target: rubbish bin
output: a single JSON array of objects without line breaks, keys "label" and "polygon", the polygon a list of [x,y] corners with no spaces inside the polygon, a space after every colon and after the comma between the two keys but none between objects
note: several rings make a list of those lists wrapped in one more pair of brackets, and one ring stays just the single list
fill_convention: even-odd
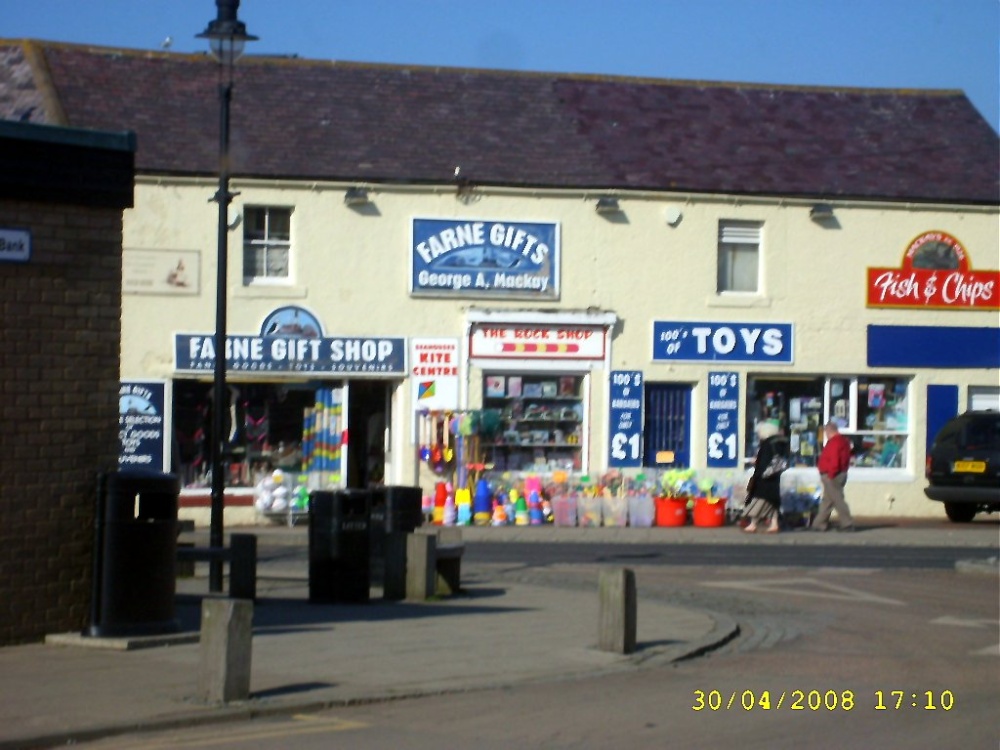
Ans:
[{"label": "rubbish bin", "polygon": [[370,534],[371,579],[377,583],[383,579],[385,564],[386,536],[390,533],[398,532],[411,533],[423,523],[422,504],[422,491],[420,487],[400,486],[379,486],[371,489]]},{"label": "rubbish bin", "polygon": [[175,616],[177,514],[180,480],[174,475],[142,470],[125,470],[103,474],[99,476],[95,531],[91,623],[86,634],[95,637],[139,636],[175,632],[180,628]]},{"label": "rubbish bin", "polygon": [[369,569],[369,529],[370,491],[358,489],[311,492],[309,506],[309,601],[315,603],[356,603],[369,601],[370,574]]}]

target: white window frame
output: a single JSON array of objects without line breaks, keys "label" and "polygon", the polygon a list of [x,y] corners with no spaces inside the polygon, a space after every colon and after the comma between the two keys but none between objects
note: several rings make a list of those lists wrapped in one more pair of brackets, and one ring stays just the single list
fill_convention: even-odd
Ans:
[{"label": "white window frame", "polygon": [[[244,286],[258,285],[273,286],[284,286],[292,284],[292,223],[294,212],[293,207],[283,206],[274,206],[254,205],[244,207],[243,260],[243,280]],[[263,249],[265,256],[264,268],[266,273],[266,255],[270,250],[283,250],[287,255],[285,276],[268,275],[260,276],[252,272],[247,263],[247,253],[249,248],[259,251]],[[272,211],[279,211],[288,213],[289,239],[274,239],[269,236],[270,216]],[[248,239],[246,227],[250,225],[246,216],[249,211],[265,211],[265,235],[263,239]]]},{"label": "white window frame", "polygon": [[[731,295],[756,296],[762,294],[762,252],[763,222],[755,221],[720,220],[718,228],[716,290],[717,295]],[[723,285],[723,254],[734,254],[739,251],[750,252],[751,248],[755,255],[754,259],[756,267],[754,287],[752,290],[731,288],[733,284],[732,263],[728,263],[729,276]]]}]

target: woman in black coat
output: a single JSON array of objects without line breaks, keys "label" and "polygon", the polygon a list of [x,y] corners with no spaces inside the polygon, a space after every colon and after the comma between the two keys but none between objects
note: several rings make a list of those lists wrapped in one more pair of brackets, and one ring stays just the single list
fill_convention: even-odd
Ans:
[{"label": "woman in black coat", "polygon": [[781,503],[780,490],[781,473],[788,467],[789,442],[777,424],[768,421],[757,424],[756,432],[761,441],[755,461],[754,469],[747,488],[747,506],[744,514],[751,520],[743,530],[750,533],[757,531],[759,524],[767,523],[767,533],[776,533],[780,530],[778,521]]}]

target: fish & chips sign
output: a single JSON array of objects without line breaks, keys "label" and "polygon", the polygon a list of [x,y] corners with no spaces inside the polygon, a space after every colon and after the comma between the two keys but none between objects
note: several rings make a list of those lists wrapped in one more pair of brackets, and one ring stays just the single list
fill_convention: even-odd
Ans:
[{"label": "fish & chips sign", "polygon": [[967,250],[954,236],[941,231],[928,231],[914,238],[904,254],[900,268],[868,268],[867,303],[869,307],[925,309],[961,309],[994,310],[1000,309],[1000,270],[973,271]]}]

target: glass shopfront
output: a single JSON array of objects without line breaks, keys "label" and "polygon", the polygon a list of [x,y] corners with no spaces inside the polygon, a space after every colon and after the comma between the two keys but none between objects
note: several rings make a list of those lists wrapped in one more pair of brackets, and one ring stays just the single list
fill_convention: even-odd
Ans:
[{"label": "glass shopfront", "polygon": [[909,438],[908,401],[909,379],[897,377],[862,376],[812,377],[776,377],[752,375],[748,379],[746,410],[746,459],[752,459],[758,447],[755,425],[763,420],[776,420],[790,438],[793,466],[814,467],[823,443],[822,424],[831,419],[835,420],[853,445],[855,466],[874,468],[906,468],[906,445]]}]

